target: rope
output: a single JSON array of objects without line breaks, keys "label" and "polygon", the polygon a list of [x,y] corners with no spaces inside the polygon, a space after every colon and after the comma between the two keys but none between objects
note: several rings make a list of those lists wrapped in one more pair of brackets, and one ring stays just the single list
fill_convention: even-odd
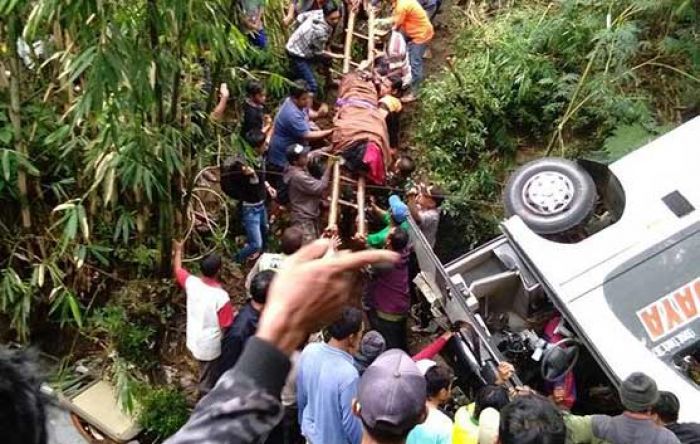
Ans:
[{"label": "rope", "polygon": [[[446,193],[442,194],[433,194],[432,196],[444,199],[453,198],[453,197],[468,202],[491,206],[493,203],[481,200],[468,199],[464,199],[462,195],[450,193]],[[404,189],[397,187],[393,187],[387,186],[366,184],[365,186],[367,189],[391,191],[398,193],[405,193]],[[253,169],[255,172],[262,173],[269,175],[283,176],[285,174],[267,170]],[[341,180],[353,184],[357,184],[356,180],[349,178],[345,176],[341,176]],[[226,176],[229,174],[237,174],[235,173],[222,173],[221,176]]]},{"label": "rope", "polygon": [[[214,194],[219,200],[224,213],[224,228],[221,238],[225,239],[228,234],[230,226],[230,218],[228,206],[226,198],[212,188],[200,187],[193,187],[192,194],[186,213],[190,223],[183,242],[187,240],[191,235],[196,225],[196,216],[198,213],[194,210],[192,202],[197,202],[202,210],[202,216],[205,220],[210,231],[215,234],[215,229],[220,226],[209,217],[206,207],[199,196],[194,193],[199,192],[208,192]],[[218,245],[215,245],[198,256],[187,259],[183,259],[183,263],[186,263],[198,261],[212,253],[216,250]],[[195,176],[196,180],[207,170],[215,167],[210,166],[203,169]]]}]

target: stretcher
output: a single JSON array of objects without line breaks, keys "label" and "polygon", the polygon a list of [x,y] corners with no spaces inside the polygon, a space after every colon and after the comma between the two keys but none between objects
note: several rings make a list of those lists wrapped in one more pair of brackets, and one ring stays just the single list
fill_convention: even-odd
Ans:
[{"label": "stretcher", "polygon": [[[368,31],[366,36],[354,31],[357,11],[351,9],[346,32],[343,66],[343,76],[339,89],[332,141],[332,154],[346,159],[346,168],[352,175],[357,177],[356,206],[358,213],[357,236],[362,237],[366,236],[365,201],[367,174],[376,182],[383,182],[386,167],[390,162],[389,137],[384,115],[379,111],[379,97],[372,78],[375,50],[375,9],[368,0],[363,5],[368,17]],[[337,234],[339,213],[341,168],[339,160],[334,160],[330,208],[326,234]],[[367,39],[367,60],[355,65],[351,59],[353,37]],[[351,73],[350,68],[354,65],[367,69],[359,69]]]}]

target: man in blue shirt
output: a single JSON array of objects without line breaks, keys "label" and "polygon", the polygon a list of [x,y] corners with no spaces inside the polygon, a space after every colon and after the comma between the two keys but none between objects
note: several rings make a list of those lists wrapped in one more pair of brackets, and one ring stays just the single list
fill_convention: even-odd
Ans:
[{"label": "man in blue shirt", "polygon": [[312,130],[310,123],[309,110],[312,104],[312,97],[308,85],[303,81],[297,81],[292,88],[290,95],[281,106],[275,118],[272,135],[267,156],[267,172],[271,173],[269,179],[274,188],[279,188],[281,176],[288,164],[286,153],[288,146],[296,144],[307,145],[310,141],[323,139],[331,134],[333,130]]},{"label": "man in blue shirt", "polygon": [[349,307],[344,309],[340,318],[327,329],[331,337],[329,343],[312,343],[306,346],[300,357],[297,379],[297,402],[302,433],[310,444],[359,444],[362,436],[362,429],[359,419],[352,413],[352,400],[357,394],[359,375],[354,365],[353,354],[357,353],[363,332],[362,313],[358,308]]}]

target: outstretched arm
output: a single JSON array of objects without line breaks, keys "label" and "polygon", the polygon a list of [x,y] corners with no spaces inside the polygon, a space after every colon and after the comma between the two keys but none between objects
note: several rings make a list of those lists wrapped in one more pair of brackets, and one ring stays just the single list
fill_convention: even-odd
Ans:
[{"label": "outstretched arm", "polygon": [[308,132],[304,134],[304,139],[308,141],[322,139],[332,134],[333,133],[333,129],[328,129],[326,130],[320,130],[308,131]]},{"label": "outstretched arm", "polygon": [[409,192],[408,197],[407,205],[409,209],[410,213],[412,217],[418,225],[422,225],[422,220],[418,206],[416,202],[416,198],[415,194],[409,194],[412,192]]},{"label": "outstretched arm", "polygon": [[172,245],[173,253],[172,265],[173,269],[173,275],[180,287],[184,288],[186,280],[190,275],[188,271],[182,267],[182,256],[184,241],[174,240]]},{"label": "outstretched arm", "polygon": [[223,120],[224,114],[226,110],[227,106],[227,102],[229,98],[229,91],[226,83],[222,83],[219,90],[220,94],[219,101],[214,109],[211,114],[212,120],[219,121]]},{"label": "outstretched arm", "polygon": [[435,357],[445,346],[449,340],[453,336],[453,332],[446,332],[434,341],[412,357],[413,361],[418,361],[424,359],[431,359]]}]

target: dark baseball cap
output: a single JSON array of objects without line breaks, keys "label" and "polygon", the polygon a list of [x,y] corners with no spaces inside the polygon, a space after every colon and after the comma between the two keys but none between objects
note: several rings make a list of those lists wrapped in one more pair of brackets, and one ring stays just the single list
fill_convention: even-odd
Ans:
[{"label": "dark baseball cap", "polygon": [[398,349],[391,349],[381,354],[367,369],[359,381],[358,400],[362,422],[368,429],[399,437],[404,436],[415,426],[420,422],[425,411],[426,393],[426,380],[410,356]]},{"label": "dark baseball cap", "polygon": [[310,147],[299,144],[292,144],[287,147],[286,152],[287,161],[291,163],[296,161],[300,157],[304,154],[309,153]]},{"label": "dark baseball cap", "polygon": [[359,352],[365,357],[372,361],[378,356],[386,350],[386,342],[383,336],[377,330],[371,330],[366,332],[361,340]]}]

